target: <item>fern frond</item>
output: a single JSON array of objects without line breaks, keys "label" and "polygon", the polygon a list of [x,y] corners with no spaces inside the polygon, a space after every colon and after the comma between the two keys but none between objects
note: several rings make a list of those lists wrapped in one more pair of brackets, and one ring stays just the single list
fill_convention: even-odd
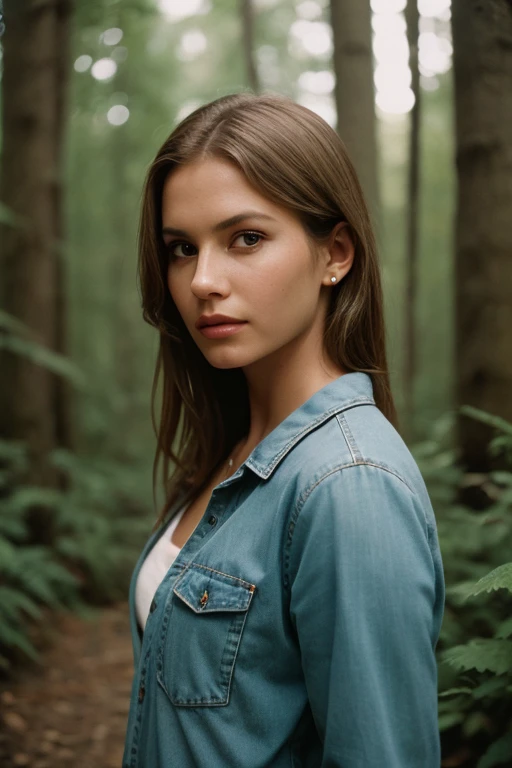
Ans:
[{"label": "fern frond", "polygon": [[508,563],[498,567],[479,580],[468,593],[468,596],[473,595],[477,595],[485,591],[490,592],[501,588],[505,588],[512,592],[512,563]]},{"label": "fern frond", "polygon": [[459,670],[465,670],[476,669],[480,672],[490,671],[498,675],[512,672],[512,641],[497,639],[491,639],[477,638],[464,645],[459,645],[445,651],[441,657],[443,662],[447,663]]}]

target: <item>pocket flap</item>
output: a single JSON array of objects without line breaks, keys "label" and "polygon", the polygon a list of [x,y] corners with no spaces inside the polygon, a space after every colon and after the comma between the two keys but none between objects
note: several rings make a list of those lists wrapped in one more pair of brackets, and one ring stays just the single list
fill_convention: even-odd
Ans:
[{"label": "pocket flap", "polygon": [[217,611],[246,611],[249,607],[255,589],[255,585],[238,578],[196,563],[191,563],[178,580],[173,589],[174,594],[189,606],[195,613],[205,613]]}]

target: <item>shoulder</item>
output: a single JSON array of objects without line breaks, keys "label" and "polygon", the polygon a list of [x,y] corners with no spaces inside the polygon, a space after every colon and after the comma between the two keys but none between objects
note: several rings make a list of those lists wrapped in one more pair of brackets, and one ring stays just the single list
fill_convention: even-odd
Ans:
[{"label": "shoulder", "polygon": [[332,551],[333,541],[342,549],[359,545],[364,540],[368,547],[377,547],[383,539],[395,541],[397,548],[406,540],[413,539],[428,551],[434,545],[436,524],[434,513],[426,487],[416,462],[400,435],[375,406],[362,406],[338,413],[294,448],[293,462],[296,475],[294,506],[289,512],[285,545],[285,562],[289,562],[294,549],[297,555],[312,542],[318,547]]},{"label": "shoulder", "polygon": [[378,484],[377,478],[393,483],[392,478],[400,481],[411,494],[419,496],[424,504],[428,499],[425,484],[415,460],[399,433],[374,404],[368,404],[342,410],[328,419],[296,445],[286,458],[285,469],[287,475],[295,475],[297,495],[299,506],[317,488],[335,484],[348,485],[359,482],[359,491],[371,491],[372,479]]}]

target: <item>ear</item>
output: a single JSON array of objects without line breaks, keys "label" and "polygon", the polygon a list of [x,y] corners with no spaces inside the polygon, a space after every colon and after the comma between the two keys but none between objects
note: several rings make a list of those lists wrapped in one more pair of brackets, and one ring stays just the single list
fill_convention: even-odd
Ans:
[{"label": "ear", "polygon": [[[355,252],[355,246],[350,226],[347,222],[341,222],[335,226],[325,247],[325,272],[321,284],[333,286],[338,284],[350,270],[353,263]],[[331,280],[334,276],[336,280]]]}]

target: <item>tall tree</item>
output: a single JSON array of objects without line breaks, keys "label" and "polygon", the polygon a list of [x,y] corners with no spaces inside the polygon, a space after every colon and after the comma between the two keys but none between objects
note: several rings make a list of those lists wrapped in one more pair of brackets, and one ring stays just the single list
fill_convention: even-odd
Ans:
[{"label": "tall tree", "polygon": [[374,96],[372,37],[370,0],[331,0],[330,4],[334,46],[333,60],[336,79],[335,94],[338,119],[338,130],[346,146],[360,178],[365,195],[375,222],[379,220],[379,201],[377,163],[376,126]]},{"label": "tall tree", "polygon": [[[2,153],[0,199],[23,223],[19,227],[3,226],[1,236],[2,308],[25,323],[33,332],[34,338],[47,348],[63,351],[65,342],[64,279],[62,269],[62,169],[61,164],[67,71],[66,56],[71,0],[4,0],[5,35],[3,39],[2,122],[3,149]],[[28,481],[51,487],[57,479],[47,460],[48,454],[58,443],[69,442],[63,409],[62,389],[53,374],[22,357],[4,351],[1,362],[0,403],[1,433],[7,437],[26,441],[31,461]],[[45,518],[39,525],[41,538],[51,538],[51,526]]]},{"label": "tall tree", "polygon": [[252,90],[256,93],[260,91],[260,86],[255,56],[254,27],[254,10],[252,0],[240,0],[241,17],[243,34],[243,45],[247,76],[248,82]]},{"label": "tall tree", "polygon": [[420,175],[420,133],[421,97],[418,53],[419,31],[419,14],[417,0],[408,0],[406,9],[407,34],[409,46],[409,66],[411,71],[412,85],[415,100],[410,115],[409,146],[408,191],[407,199],[406,246],[405,330],[404,379],[404,417],[405,435],[409,440],[414,439],[414,384],[416,377],[417,362],[415,352],[417,345],[415,316],[416,312],[418,288],[418,242]]},{"label": "tall tree", "polygon": [[[512,313],[512,229],[510,225],[512,197],[512,7],[510,0],[452,0],[452,25],[454,50],[455,102],[458,188],[455,243],[455,315],[456,403],[467,404],[491,412],[512,422],[512,366],[511,343]],[[490,463],[486,448],[491,429],[472,419],[461,417],[458,423],[458,444],[463,465],[471,471],[487,471]]]}]

